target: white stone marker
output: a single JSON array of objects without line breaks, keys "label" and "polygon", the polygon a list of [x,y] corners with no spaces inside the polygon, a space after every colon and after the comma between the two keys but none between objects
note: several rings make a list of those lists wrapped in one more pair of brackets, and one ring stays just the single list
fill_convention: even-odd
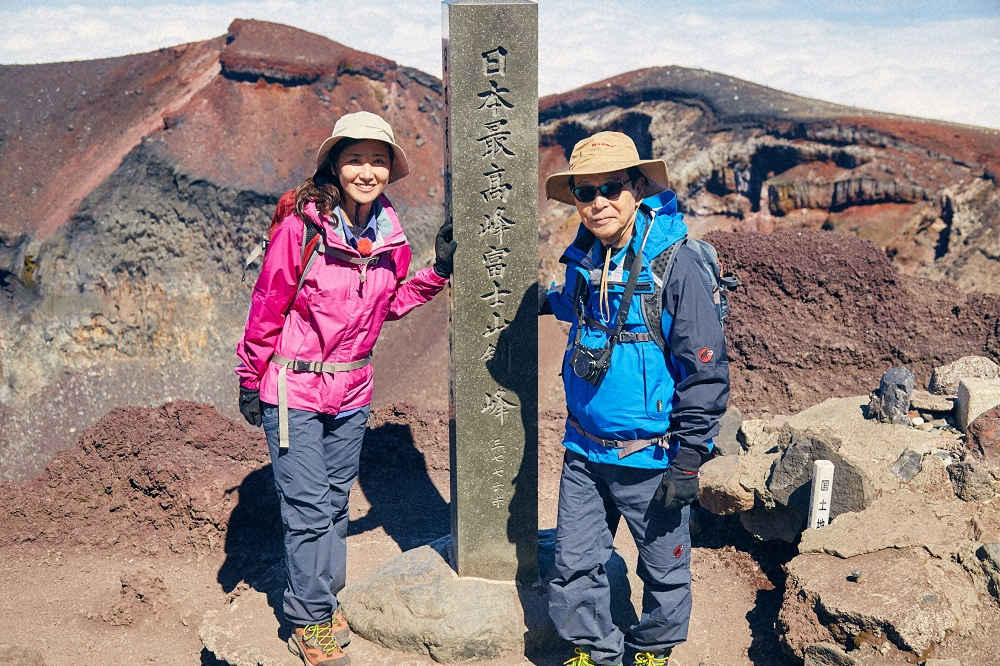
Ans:
[{"label": "white stone marker", "polygon": [[809,528],[818,529],[830,523],[830,508],[832,493],[832,484],[835,466],[830,460],[815,460],[809,511]]}]

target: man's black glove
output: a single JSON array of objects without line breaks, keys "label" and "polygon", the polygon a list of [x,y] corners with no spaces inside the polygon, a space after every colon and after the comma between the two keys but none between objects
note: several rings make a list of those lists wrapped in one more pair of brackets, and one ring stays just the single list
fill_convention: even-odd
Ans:
[{"label": "man's black glove", "polygon": [[656,492],[655,499],[662,502],[666,509],[676,509],[690,504],[698,498],[699,488],[699,469],[702,463],[702,456],[697,451],[681,446],[671,464],[663,475],[661,483]]},{"label": "man's black glove", "polygon": [[259,390],[254,389],[250,389],[240,386],[239,405],[240,411],[248,423],[253,426],[262,426],[262,419],[261,404],[259,394]]},{"label": "man's black glove", "polygon": [[453,237],[453,226],[451,220],[447,220],[440,228],[435,240],[435,261],[433,265],[433,269],[438,276],[445,278],[450,277],[453,271],[453,261],[455,252],[457,247],[457,243]]}]

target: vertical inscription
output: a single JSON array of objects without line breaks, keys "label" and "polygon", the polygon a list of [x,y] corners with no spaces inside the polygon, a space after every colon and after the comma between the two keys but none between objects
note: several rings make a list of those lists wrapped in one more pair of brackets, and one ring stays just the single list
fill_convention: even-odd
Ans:
[{"label": "vertical inscription", "polygon": [[[506,204],[521,193],[514,193],[514,185],[505,177],[506,169],[498,163],[517,156],[508,144],[513,133],[507,128],[506,112],[516,109],[510,89],[498,83],[498,79],[505,76],[510,51],[502,45],[497,46],[481,53],[484,77],[483,89],[475,96],[482,102],[477,109],[483,114],[481,135],[476,139],[480,155],[487,163],[483,174],[486,189],[479,191],[486,206],[479,236],[487,241],[483,254],[482,266],[493,287],[493,291],[480,297],[490,304],[492,320],[485,323],[483,338],[491,339],[510,326],[503,297],[511,293],[502,286],[506,265],[503,260],[511,251],[504,244],[504,234],[515,226],[516,222],[505,216],[506,208],[498,206],[489,211],[489,206],[496,201]],[[491,483],[490,504],[496,511],[506,508],[510,488],[502,481],[508,476],[504,472],[502,451],[507,447],[503,442],[511,436],[503,430],[504,420],[519,404],[506,398],[506,390],[501,388],[485,396],[485,403],[481,411],[498,419],[502,438],[495,440],[485,452],[494,467]],[[487,343],[480,358],[494,359],[496,354],[496,346]],[[487,244],[493,239],[497,245]]]},{"label": "vertical inscription", "polygon": [[451,403],[455,417],[452,439],[452,546],[459,574],[507,580],[534,576],[537,530],[537,318],[525,326],[526,300],[537,278],[537,4],[523,0],[446,0],[443,5],[446,39],[444,73],[448,109],[446,178],[453,188],[448,204],[459,246],[452,286],[452,354]]}]

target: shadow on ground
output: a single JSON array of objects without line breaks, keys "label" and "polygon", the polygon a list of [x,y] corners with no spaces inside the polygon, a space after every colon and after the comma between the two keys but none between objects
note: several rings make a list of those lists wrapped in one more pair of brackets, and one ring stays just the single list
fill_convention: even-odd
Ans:
[{"label": "shadow on ground", "polygon": [[380,528],[404,551],[423,545],[450,532],[449,504],[432,482],[424,455],[414,444],[411,428],[406,424],[390,422],[367,430],[362,451],[358,483],[370,505],[367,515],[350,521],[348,537]]}]

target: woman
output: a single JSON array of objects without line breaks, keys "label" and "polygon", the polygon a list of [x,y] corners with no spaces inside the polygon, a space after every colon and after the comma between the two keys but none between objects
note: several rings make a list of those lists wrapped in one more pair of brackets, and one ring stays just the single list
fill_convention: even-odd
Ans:
[{"label": "woman", "polygon": [[[243,338],[238,346],[241,411],[250,424],[264,426],[281,507],[288,581],[283,604],[285,616],[295,627],[288,647],[308,665],[346,666],[350,659],[342,650],[351,637],[335,596],[345,585],[349,490],[356,479],[372,390],[370,355],[384,321],[400,318],[441,291],[451,274],[455,245],[448,222],[441,229],[435,242],[436,258],[433,268],[423,268],[405,283],[412,254],[395,212],[382,190],[409,173],[406,158],[386,121],[373,113],[359,112],[342,116],[318,151],[316,173],[294,191],[294,211],[274,228],[254,291]],[[317,230],[321,240],[318,254],[303,252]]]}]

